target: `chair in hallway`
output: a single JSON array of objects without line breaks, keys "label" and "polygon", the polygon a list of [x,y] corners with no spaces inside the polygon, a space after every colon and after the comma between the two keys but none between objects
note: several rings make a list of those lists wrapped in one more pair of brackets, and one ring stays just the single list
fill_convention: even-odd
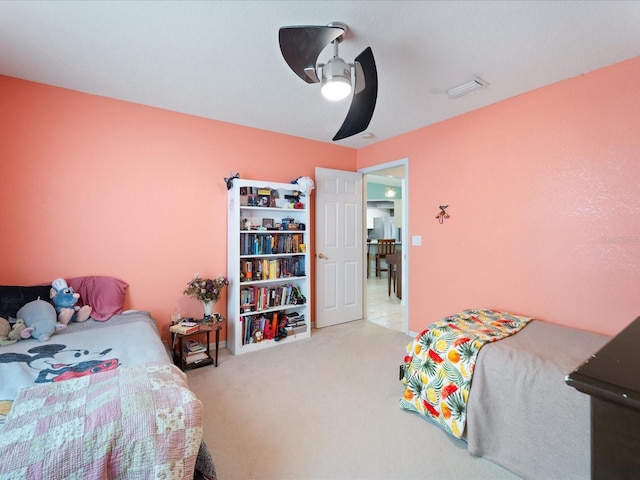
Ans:
[{"label": "chair in hallway", "polygon": [[375,259],[376,277],[380,277],[382,271],[388,271],[388,264],[383,269],[381,266],[381,260],[385,260],[386,264],[386,256],[395,253],[396,247],[395,239],[379,239],[377,242],[377,249]]},{"label": "chair in hallway", "polygon": [[370,276],[370,270],[371,262],[370,264],[371,248],[371,239],[367,239],[367,255],[366,259],[367,265],[366,263],[367,273],[367,278],[371,277]]},{"label": "chair in hallway", "polygon": [[400,251],[396,251],[395,253],[387,255],[386,262],[389,270],[388,277],[388,295],[391,296],[392,286],[393,283],[393,291],[395,292],[398,299],[402,299],[402,260]]}]

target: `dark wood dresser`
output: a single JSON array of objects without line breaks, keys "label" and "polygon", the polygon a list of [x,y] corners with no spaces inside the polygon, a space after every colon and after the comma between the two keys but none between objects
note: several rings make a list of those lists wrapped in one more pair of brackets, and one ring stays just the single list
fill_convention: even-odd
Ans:
[{"label": "dark wood dresser", "polygon": [[582,365],[567,376],[566,383],[580,391],[591,396],[591,479],[640,479],[640,316],[607,344]]}]

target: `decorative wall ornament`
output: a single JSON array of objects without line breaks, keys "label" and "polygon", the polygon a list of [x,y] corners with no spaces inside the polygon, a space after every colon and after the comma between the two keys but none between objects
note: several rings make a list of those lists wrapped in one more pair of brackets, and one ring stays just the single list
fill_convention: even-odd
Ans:
[{"label": "decorative wall ornament", "polygon": [[443,205],[445,206],[439,206],[440,210],[440,211],[435,217],[439,222],[441,224],[443,223],[445,219],[449,219],[450,215],[446,212],[447,207],[448,209],[448,205]]},{"label": "decorative wall ornament", "polygon": [[238,173],[237,173],[234,175],[233,176],[231,171],[230,173],[230,177],[225,177],[224,179],[228,190],[230,190],[232,188],[233,184],[233,180],[237,178],[240,178],[240,174]]}]

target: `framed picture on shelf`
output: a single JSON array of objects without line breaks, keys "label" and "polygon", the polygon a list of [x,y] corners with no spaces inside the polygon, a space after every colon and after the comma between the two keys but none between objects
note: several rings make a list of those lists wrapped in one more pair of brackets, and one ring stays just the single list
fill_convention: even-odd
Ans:
[{"label": "framed picture on shelf", "polygon": [[258,198],[257,205],[263,207],[270,207],[271,205],[271,196],[272,192],[271,189],[265,188],[261,189],[258,189]]}]

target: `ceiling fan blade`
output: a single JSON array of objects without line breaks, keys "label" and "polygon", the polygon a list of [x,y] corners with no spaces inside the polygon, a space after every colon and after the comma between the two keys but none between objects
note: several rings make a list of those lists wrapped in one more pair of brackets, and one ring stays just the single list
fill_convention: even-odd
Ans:
[{"label": "ceiling fan blade", "polygon": [[344,33],[344,29],[339,27],[329,26],[291,26],[289,27],[281,27],[279,31],[279,41],[282,54],[285,60],[292,70],[303,80],[308,83],[317,83],[320,81],[315,73],[317,60],[321,52],[332,42]]},{"label": "ceiling fan blade", "polygon": [[354,93],[350,108],[346,118],[339,130],[333,138],[334,141],[343,139],[364,131],[368,126],[373,115],[376,103],[378,86],[376,65],[371,48],[369,46],[355,58],[355,82]]}]

